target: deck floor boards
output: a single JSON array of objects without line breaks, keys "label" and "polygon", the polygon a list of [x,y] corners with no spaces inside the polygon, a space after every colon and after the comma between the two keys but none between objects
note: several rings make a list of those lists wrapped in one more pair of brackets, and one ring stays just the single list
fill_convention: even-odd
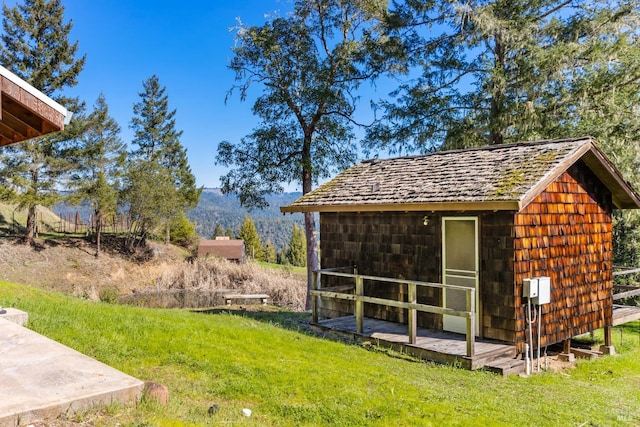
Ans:
[{"label": "deck floor boards", "polygon": [[[365,318],[363,322],[363,336],[388,342],[402,345],[408,348],[416,348],[452,357],[463,359],[468,359],[466,355],[466,342],[465,335],[442,331],[437,331],[418,328],[415,344],[409,344],[407,325],[375,319]],[[515,346],[490,340],[476,339],[475,346],[475,354],[471,359],[483,360],[510,355],[515,355]],[[319,326],[332,330],[356,334],[356,322],[355,315],[318,321]],[[475,365],[474,369],[480,367]]]},{"label": "deck floor boards", "polygon": [[617,326],[626,323],[636,320],[640,320],[640,307],[620,305],[618,304],[613,304],[613,326]]}]

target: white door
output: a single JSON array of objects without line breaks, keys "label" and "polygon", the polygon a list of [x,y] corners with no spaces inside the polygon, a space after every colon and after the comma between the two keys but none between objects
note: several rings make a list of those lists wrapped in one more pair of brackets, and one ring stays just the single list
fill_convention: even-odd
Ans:
[{"label": "white door", "polygon": [[[478,232],[478,217],[443,217],[442,232],[443,252],[443,283],[471,288],[475,288],[475,334],[479,335],[479,317],[477,311],[479,299],[478,285],[479,281]],[[462,290],[444,289],[443,294],[443,306],[449,308],[460,311],[466,311],[466,292]],[[459,333],[466,333],[466,319],[462,317],[443,315],[443,330]]]}]

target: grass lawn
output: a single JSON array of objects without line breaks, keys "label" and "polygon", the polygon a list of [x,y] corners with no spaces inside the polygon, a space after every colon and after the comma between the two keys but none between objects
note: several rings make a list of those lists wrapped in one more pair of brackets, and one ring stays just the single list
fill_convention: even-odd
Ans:
[{"label": "grass lawn", "polygon": [[296,266],[271,263],[266,262],[262,261],[256,261],[257,264],[263,267],[277,270],[281,270],[288,271],[292,273],[306,278],[307,272],[307,267],[300,267]]},{"label": "grass lawn", "polygon": [[[578,363],[576,368],[560,373],[546,373],[524,378],[514,376],[505,378],[488,373],[463,371],[455,368],[408,360],[400,355],[332,341],[308,335],[300,330],[308,319],[308,314],[279,311],[267,313],[214,310],[207,312],[146,309],[90,302],[15,284],[0,282],[0,306],[11,306],[30,312],[30,328],[140,379],[158,382],[168,386],[171,396],[169,405],[163,408],[152,402],[143,402],[136,407],[112,407],[100,414],[83,414],[83,420],[98,425],[258,425],[262,426],[431,425],[640,425],[640,333],[638,321],[614,332],[614,342],[620,355]],[[252,418],[243,418],[242,407],[253,410]],[[206,410],[215,403],[221,408],[211,416]]]}]

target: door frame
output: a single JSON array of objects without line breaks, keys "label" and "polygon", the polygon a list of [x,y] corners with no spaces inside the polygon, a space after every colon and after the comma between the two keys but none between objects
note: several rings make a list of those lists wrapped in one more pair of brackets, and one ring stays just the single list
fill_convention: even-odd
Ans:
[{"label": "door frame", "polygon": [[[442,283],[446,284],[447,275],[446,242],[446,221],[473,221],[474,225],[475,241],[475,296],[475,335],[480,337],[480,322],[481,318],[480,309],[480,291],[479,287],[480,281],[480,272],[479,268],[480,262],[480,257],[479,248],[480,250],[479,220],[479,216],[442,216],[441,232],[442,242],[441,246],[442,252]],[[447,315],[443,315],[443,330],[460,333],[466,333],[466,319],[460,317]],[[446,288],[443,288],[442,295],[442,306],[446,308]]]}]

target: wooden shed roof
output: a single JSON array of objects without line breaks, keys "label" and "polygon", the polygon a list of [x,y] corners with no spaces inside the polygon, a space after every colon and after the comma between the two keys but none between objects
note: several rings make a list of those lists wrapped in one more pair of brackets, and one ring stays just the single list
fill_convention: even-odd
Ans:
[{"label": "wooden shed roof", "polygon": [[242,259],[245,248],[245,241],[237,239],[213,240],[200,240],[200,241],[198,248],[198,255],[200,256],[212,253],[226,259]]},{"label": "wooden shed roof", "polygon": [[611,192],[615,206],[619,208],[635,209],[640,208],[640,196],[624,179],[612,163],[596,145],[591,137],[574,139],[549,140],[490,146],[471,149],[436,152],[431,154],[382,160],[377,159],[365,161],[347,170],[332,180],[300,198],[290,205],[281,208],[282,212],[394,211],[491,210],[519,210],[523,208],[572,165],[582,159]]},{"label": "wooden shed roof", "polygon": [[29,84],[0,65],[0,101],[1,105],[0,116],[0,147],[54,132],[61,131],[71,115],[65,108],[42,93]]}]

